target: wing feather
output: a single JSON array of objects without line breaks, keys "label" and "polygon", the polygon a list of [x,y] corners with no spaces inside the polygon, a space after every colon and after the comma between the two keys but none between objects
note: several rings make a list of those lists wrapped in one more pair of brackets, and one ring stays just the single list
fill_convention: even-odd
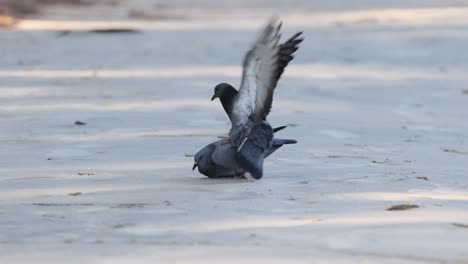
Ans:
[{"label": "wing feather", "polygon": [[298,45],[304,39],[298,38],[303,32],[296,33],[283,44],[279,44],[281,36],[280,32],[282,23],[275,16],[269,22],[255,43],[252,49],[246,54],[243,65],[243,73],[242,80],[238,95],[234,103],[233,112],[235,124],[238,127],[246,124],[252,116],[256,122],[264,120],[269,113],[272,105],[273,93],[278,81],[287,65],[293,58],[292,54],[298,49]]}]

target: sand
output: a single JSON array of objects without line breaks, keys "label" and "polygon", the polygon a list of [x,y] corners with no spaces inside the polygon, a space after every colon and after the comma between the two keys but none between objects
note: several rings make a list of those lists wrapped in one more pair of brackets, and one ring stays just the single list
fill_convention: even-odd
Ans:
[{"label": "sand", "polygon": [[[468,1],[334,1],[325,3],[262,1],[232,3],[221,1],[214,5],[208,1],[159,3],[148,1],[134,1],[95,6],[54,6],[18,22],[15,28],[0,30],[0,263],[468,263],[468,34]],[[212,180],[192,171],[193,155],[202,147],[227,133],[229,123],[218,102],[209,101],[214,87],[220,81],[239,85],[242,58],[264,21],[271,13],[278,13],[284,20],[284,37],[303,29],[306,39],[279,84],[269,119],[273,126],[290,125],[277,136],[298,139],[299,144],[283,147],[266,160],[264,178],[255,182],[238,179]],[[124,29],[128,31],[106,33],[91,31],[98,29]]]}]

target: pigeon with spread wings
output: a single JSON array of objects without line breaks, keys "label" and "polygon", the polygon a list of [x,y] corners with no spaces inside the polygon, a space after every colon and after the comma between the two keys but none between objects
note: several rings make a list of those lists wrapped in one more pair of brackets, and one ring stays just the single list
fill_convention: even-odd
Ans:
[{"label": "pigeon with spread wings", "polygon": [[243,74],[239,92],[229,84],[223,83],[216,85],[212,100],[219,97],[224,109],[229,117],[232,125],[229,136],[233,144],[237,149],[236,157],[238,164],[254,178],[259,180],[263,175],[263,162],[265,150],[271,146],[273,138],[273,130],[266,120],[272,106],[273,96],[277,83],[289,62],[293,59],[293,54],[298,49],[298,45],[302,42],[301,32],[295,34],[283,44],[279,44],[281,23],[276,17],[271,19],[255,43],[252,49],[246,54],[243,65]]}]

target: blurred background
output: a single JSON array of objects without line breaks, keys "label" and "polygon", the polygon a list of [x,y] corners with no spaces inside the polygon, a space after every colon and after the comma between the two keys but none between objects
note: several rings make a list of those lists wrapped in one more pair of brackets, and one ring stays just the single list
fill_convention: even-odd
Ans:
[{"label": "blurred background", "polygon": [[[130,0],[0,0],[0,263],[100,263],[104,260],[114,263],[194,262],[217,263],[277,263],[287,259],[289,263],[408,263],[465,263],[467,259],[468,187],[466,159],[468,154],[468,0],[364,0],[290,1]],[[265,177],[256,184],[239,180],[212,180],[192,171],[193,155],[202,147],[226,135],[231,126],[218,101],[210,101],[214,86],[223,81],[239,86],[243,56],[268,18],[275,13],[283,19],[283,40],[298,31],[304,31],[305,40],[279,82],[269,120],[272,126],[289,125],[279,136],[298,140],[299,144],[284,147],[265,161]]]}]

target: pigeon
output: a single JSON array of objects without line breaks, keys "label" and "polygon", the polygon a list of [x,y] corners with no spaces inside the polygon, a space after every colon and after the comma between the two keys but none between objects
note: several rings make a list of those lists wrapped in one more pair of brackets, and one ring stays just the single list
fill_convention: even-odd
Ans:
[{"label": "pigeon", "polygon": [[[195,162],[192,169],[193,170],[198,167],[199,172],[211,178],[233,177],[240,176],[245,176],[245,170],[239,164],[236,158],[236,149],[230,140],[222,139],[205,146],[194,157]],[[291,139],[285,139],[273,138],[271,145],[264,151],[264,158],[266,158],[278,149],[285,144],[294,144],[298,141]],[[273,129],[274,133],[287,127],[285,125],[277,128]]]},{"label": "pigeon", "polygon": [[279,79],[303,40],[301,31],[295,34],[283,44],[279,44],[281,23],[277,17],[273,17],[264,29],[255,43],[252,49],[247,52],[243,64],[243,75],[239,91],[229,84],[225,83],[218,84],[215,88],[212,100],[218,97],[231,122],[231,128],[229,132],[229,136],[232,146],[236,148],[235,161],[247,174],[255,179],[260,179],[263,175],[263,161],[269,148],[273,146],[273,129],[266,120],[272,106],[273,94]]}]

